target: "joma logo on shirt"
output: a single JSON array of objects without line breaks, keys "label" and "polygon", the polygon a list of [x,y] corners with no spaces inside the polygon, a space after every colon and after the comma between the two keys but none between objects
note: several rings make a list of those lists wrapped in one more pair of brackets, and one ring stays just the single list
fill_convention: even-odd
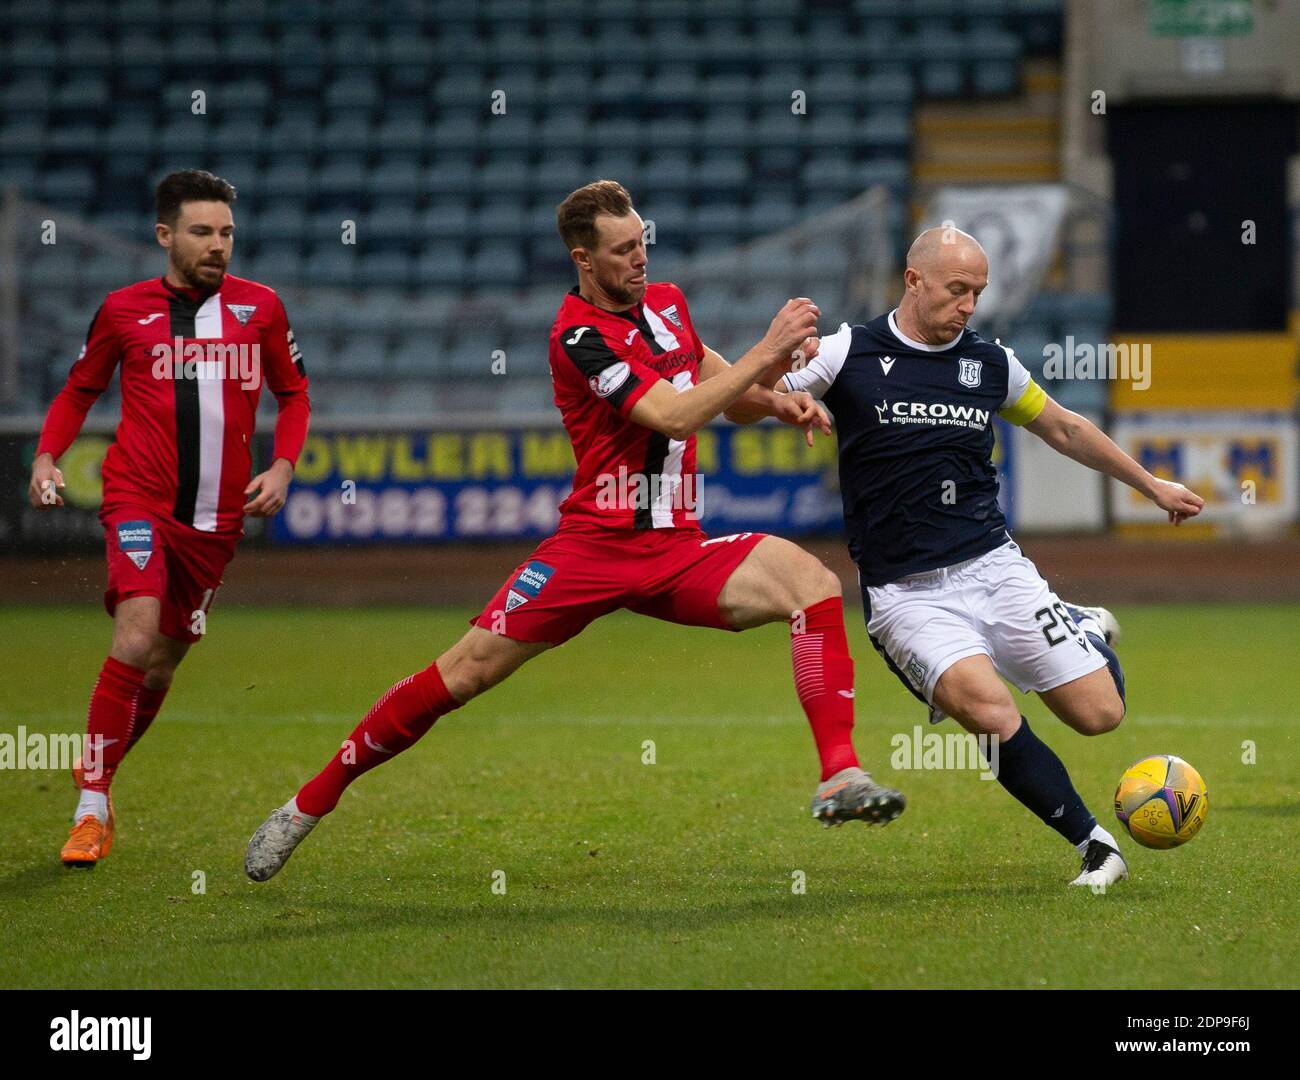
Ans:
[{"label": "joma logo on shirt", "polygon": [[975,429],[983,429],[989,425],[990,411],[967,405],[952,405],[943,403],[904,402],[900,401],[892,404],[885,402],[875,406],[880,424],[922,424],[930,426],[963,426]]}]

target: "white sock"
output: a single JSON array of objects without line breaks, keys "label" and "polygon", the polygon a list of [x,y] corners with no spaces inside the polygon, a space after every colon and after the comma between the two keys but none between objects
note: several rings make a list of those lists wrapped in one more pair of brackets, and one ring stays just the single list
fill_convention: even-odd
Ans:
[{"label": "white sock", "polygon": [[74,817],[74,823],[80,821],[84,816],[93,815],[102,823],[107,823],[108,815],[107,794],[82,788]]},{"label": "white sock", "polygon": [[1076,846],[1077,849],[1081,855],[1085,854],[1088,844],[1093,840],[1099,840],[1117,851],[1119,850],[1119,846],[1112,834],[1099,825],[1095,825],[1088,838]]}]

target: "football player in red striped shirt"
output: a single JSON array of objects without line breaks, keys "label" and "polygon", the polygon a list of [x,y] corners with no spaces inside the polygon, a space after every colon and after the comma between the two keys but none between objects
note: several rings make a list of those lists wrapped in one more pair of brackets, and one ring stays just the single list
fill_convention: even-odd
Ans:
[{"label": "football player in red striped shirt", "polygon": [[[87,412],[120,368],[121,419],[102,466],[103,496],[100,515],[105,531],[108,571],[105,605],[113,620],[112,645],[90,696],[86,755],[73,774],[80,791],[72,832],[60,855],[65,866],[91,867],[111,849],[115,823],[109,788],[120,761],[156,718],[180,662],[205,629],[206,617],[241,534],[244,515],[271,516],[282,506],[308,426],[308,379],[281,300],[268,286],[226,274],[233,244],[232,185],[209,173],[189,169],[168,175],[157,188],[157,239],[168,255],[166,274],[109,293],[92,321],[85,346],[45,418],[32,471],[28,498],[37,509],[61,506],[63,480],[56,463],[78,435]],[[264,382],[279,403],[272,464],[250,480],[256,408]]]},{"label": "football player in red striped shirt", "polygon": [[787,540],[754,532],[709,538],[698,527],[695,502],[695,432],[722,412],[742,422],[770,414],[788,422],[830,433],[826,416],[807,394],[777,394],[755,383],[773,369],[788,370],[796,349],[812,350],[818,310],[808,298],[790,300],[774,318],[765,337],[733,366],[702,344],[692,324],[686,298],[674,284],[648,282],[643,226],[624,187],[606,179],[577,190],[558,207],[558,227],[578,271],[579,283],[561,304],[549,341],[554,394],[578,461],[572,494],[562,503],[560,528],[513,571],[461,640],[424,670],[399,682],[380,698],[323,771],[261,825],[247,846],[246,871],[256,881],[272,877],[354,778],[413,745],[442,716],[499,683],[529,659],[573,637],[600,616],[621,608],[681,624],[737,631],[781,620],[790,626],[795,689],[812,728],[821,762],[821,780],[812,802],[813,816],[830,825],[852,820],[888,822],[906,805],[900,793],[878,785],[859,766],[852,743],[854,682],[843,619],[840,581],[820,561]]}]

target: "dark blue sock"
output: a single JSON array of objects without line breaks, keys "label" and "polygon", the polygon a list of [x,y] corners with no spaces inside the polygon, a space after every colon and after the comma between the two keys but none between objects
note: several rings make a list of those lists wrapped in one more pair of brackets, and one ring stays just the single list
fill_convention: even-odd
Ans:
[{"label": "dark blue sock", "polygon": [[1088,639],[1095,649],[1105,658],[1111,674],[1122,702],[1126,705],[1125,692],[1125,680],[1118,656],[1112,647],[1108,644],[1102,636],[1092,632],[1085,632]]},{"label": "dark blue sock", "polygon": [[1075,789],[1061,760],[1030,728],[1026,719],[1022,715],[1020,727],[1012,737],[998,743],[997,778],[1004,788],[1044,822],[1077,846],[1088,838],[1097,821],[1083,803]]}]

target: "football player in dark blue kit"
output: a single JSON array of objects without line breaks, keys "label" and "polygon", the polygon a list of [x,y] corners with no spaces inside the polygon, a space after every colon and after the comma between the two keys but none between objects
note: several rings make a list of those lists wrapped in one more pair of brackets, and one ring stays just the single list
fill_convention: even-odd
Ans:
[{"label": "football player in dark blue kit", "polygon": [[1010,793],[1078,849],[1083,867],[1072,883],[1102,888],[1128,876],[1114,837],[1097,823],[1074,788],[1063,764],[1020,714],[1003,678],[1040,697],[1057,717],[1083,735],[1097,735],[1117,728],[1125,712],[1123,674],[1114,648],[1119,626],[1106,609],[1073,607],[1060,601],[1011,537],[997,502],[998,484],[992,460],[994,414],[1026,428],[1061,453],[1135,488],[1166,511],[1174,525],[1199,513],[1204,501],[1180,484],[1159,479],[1142,468],[1089,420],[1060,406],[1037,385],[1011,349],[980,337],[968,324],[988,279],[988,260],[976,239],[951,227],[924,231],[908,252],[904,295],[897,308],[865,325],[849,326],[822,338],[818,356],[784,376],[777,390],[811,392],[833,412],[839,445],[839,473],[850,552],[858,567],[869,636],[889,667],[931,710],[932,721],[949,715],[970,732],[998,739],[997,778]]}]

